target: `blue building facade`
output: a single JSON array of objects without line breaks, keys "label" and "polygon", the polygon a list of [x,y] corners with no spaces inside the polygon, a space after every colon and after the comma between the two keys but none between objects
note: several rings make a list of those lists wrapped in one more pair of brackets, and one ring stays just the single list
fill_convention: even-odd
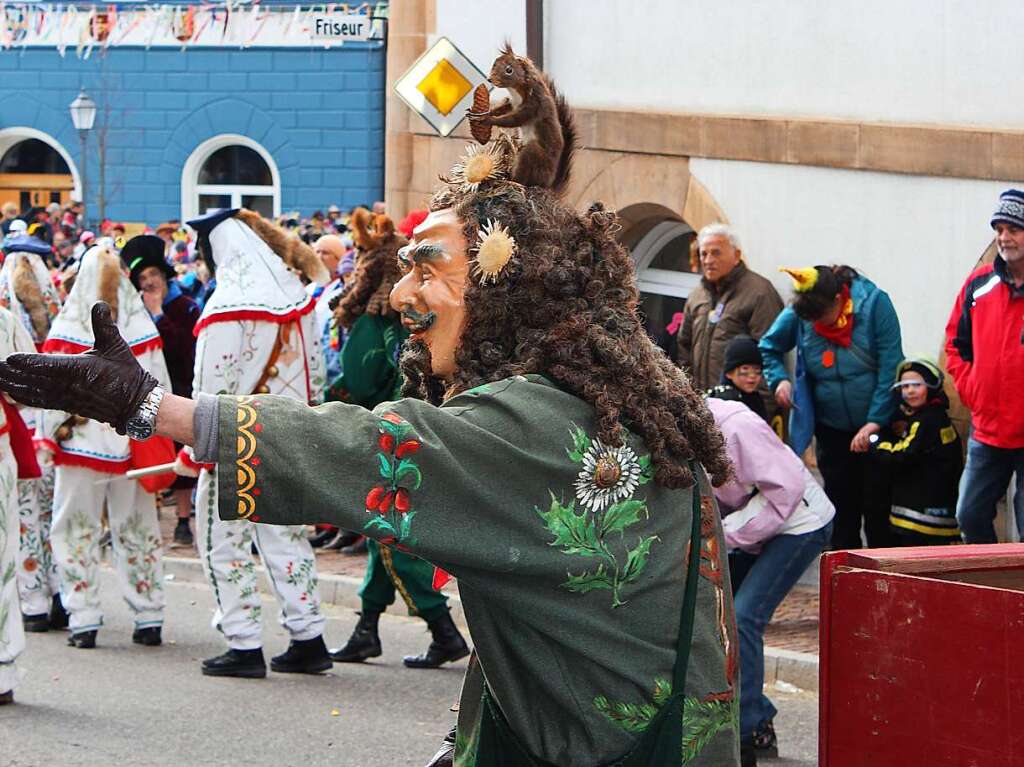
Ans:
[{"label": "blue building facade", "polygon": [[[255,150],[267,162],[274,213],[300,209],[305,215],[333,204],[348,208],[383,198],[385,41],[370,40],[328,49],[315,47],[189,48],[110,47],[80,59],[70,47],[62,57],[55,48],[31,47],[0,50],[0,73],[7,84],[0,96],[0,139],[6,135],[8,147],[21,130],[55,147],[67,160],[78,190],[84,163],[86,174],[86,206],[96,216],[102,174],[106,217],[118,220],[151,224],[198,213],[205,202],[231,196],[201,198],[204,161],[217,150],[238,143]],[[68,106],[83,87],[98,105],[96,126],[90,133],[84,158]],[[101,130],[105,138],[105,161],[101,170],[98,147]],[[207,192],[230,191],[211,187]]]}]

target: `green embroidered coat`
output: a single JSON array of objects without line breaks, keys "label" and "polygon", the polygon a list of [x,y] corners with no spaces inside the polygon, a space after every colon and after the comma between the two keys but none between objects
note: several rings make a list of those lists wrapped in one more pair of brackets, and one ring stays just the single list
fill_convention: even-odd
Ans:
[{"label": "green embroidered coat", "polygon": [[[484,676],[513,729],[537,757],[566,767],[595,767],[626,752],[669,693],[684,588],[691,515],[691,490],[667,490],[655,484],[644,443],[633,435],[622,448],[605,447],[598,439],[593,408],[538,375],[498,381],[452,398],[439,408],[412,399],[386,403],[371,411],[338,402],[312,408],[278,397],[221,398],[219,405],[220,515],[278,524],[329,522],[417,554],[457,577],[464,608]],[[682,765],[730,765],[738,763],[738,649],[721,527],[707,480],[703,476],[701,565],[696,622],[688,672]],[[462,695],[456,765],[471,766],[482,679],[471,671]]]}]

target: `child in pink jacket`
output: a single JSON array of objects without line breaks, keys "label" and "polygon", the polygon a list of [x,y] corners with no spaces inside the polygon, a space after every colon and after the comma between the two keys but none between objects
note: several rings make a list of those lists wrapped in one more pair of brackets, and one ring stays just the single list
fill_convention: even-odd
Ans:
[{"label": "child in pink jacket", "polygon": [[723,435],[736,474],[733,480],[714,490],[723,516],[739,637],[741,674],[740,707],[741,742],[746,749],[752,747],[760,757],[775,757],[778,753],[773,721],[776,709],[762,691],[764,676],[763,634],[775,610],[806,569],[829,544],[835,509],[818,483],[797,456],[764,420],[740,402],[709,398],[707,403]]}]

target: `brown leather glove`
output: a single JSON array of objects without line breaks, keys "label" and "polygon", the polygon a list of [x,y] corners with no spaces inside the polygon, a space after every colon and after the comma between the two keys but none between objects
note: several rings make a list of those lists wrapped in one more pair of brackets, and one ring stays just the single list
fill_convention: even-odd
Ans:
[{"label": "brown leather glove", "polygon": [[112,319],[109,306],[104,302],[96,302],[92,308],[91,318],[94,336],[94,347],[83,354],[13,354],[0,363],[0,389],[22,404],[39,408],[65,411],[109,424],[120,434],[126,434],[126,422],[137,410],[158,381],[140,366]]}]

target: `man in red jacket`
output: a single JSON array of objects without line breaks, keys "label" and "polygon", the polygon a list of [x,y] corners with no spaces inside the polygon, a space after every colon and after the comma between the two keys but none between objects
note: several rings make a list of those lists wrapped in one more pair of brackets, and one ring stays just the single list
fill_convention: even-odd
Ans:
[{"label": "man in red jacket", "polygon": [[1012,476],[1016,475],[1014,510],[1018,531],[1024,531],[1024,408],[1020,405],[1024,384],[1024,191],[1010,189],[1001,194],[990,224],[996,233],[998,253],[993,263],[974,270],[961,290],[946,328],[947,366],[963,403],[972,413],[972,430],[968,445],[967,463],[961,480],[957,516],[964,539],[971,544],[997,542],[993,524],[998,499],[1004,495]]}]

